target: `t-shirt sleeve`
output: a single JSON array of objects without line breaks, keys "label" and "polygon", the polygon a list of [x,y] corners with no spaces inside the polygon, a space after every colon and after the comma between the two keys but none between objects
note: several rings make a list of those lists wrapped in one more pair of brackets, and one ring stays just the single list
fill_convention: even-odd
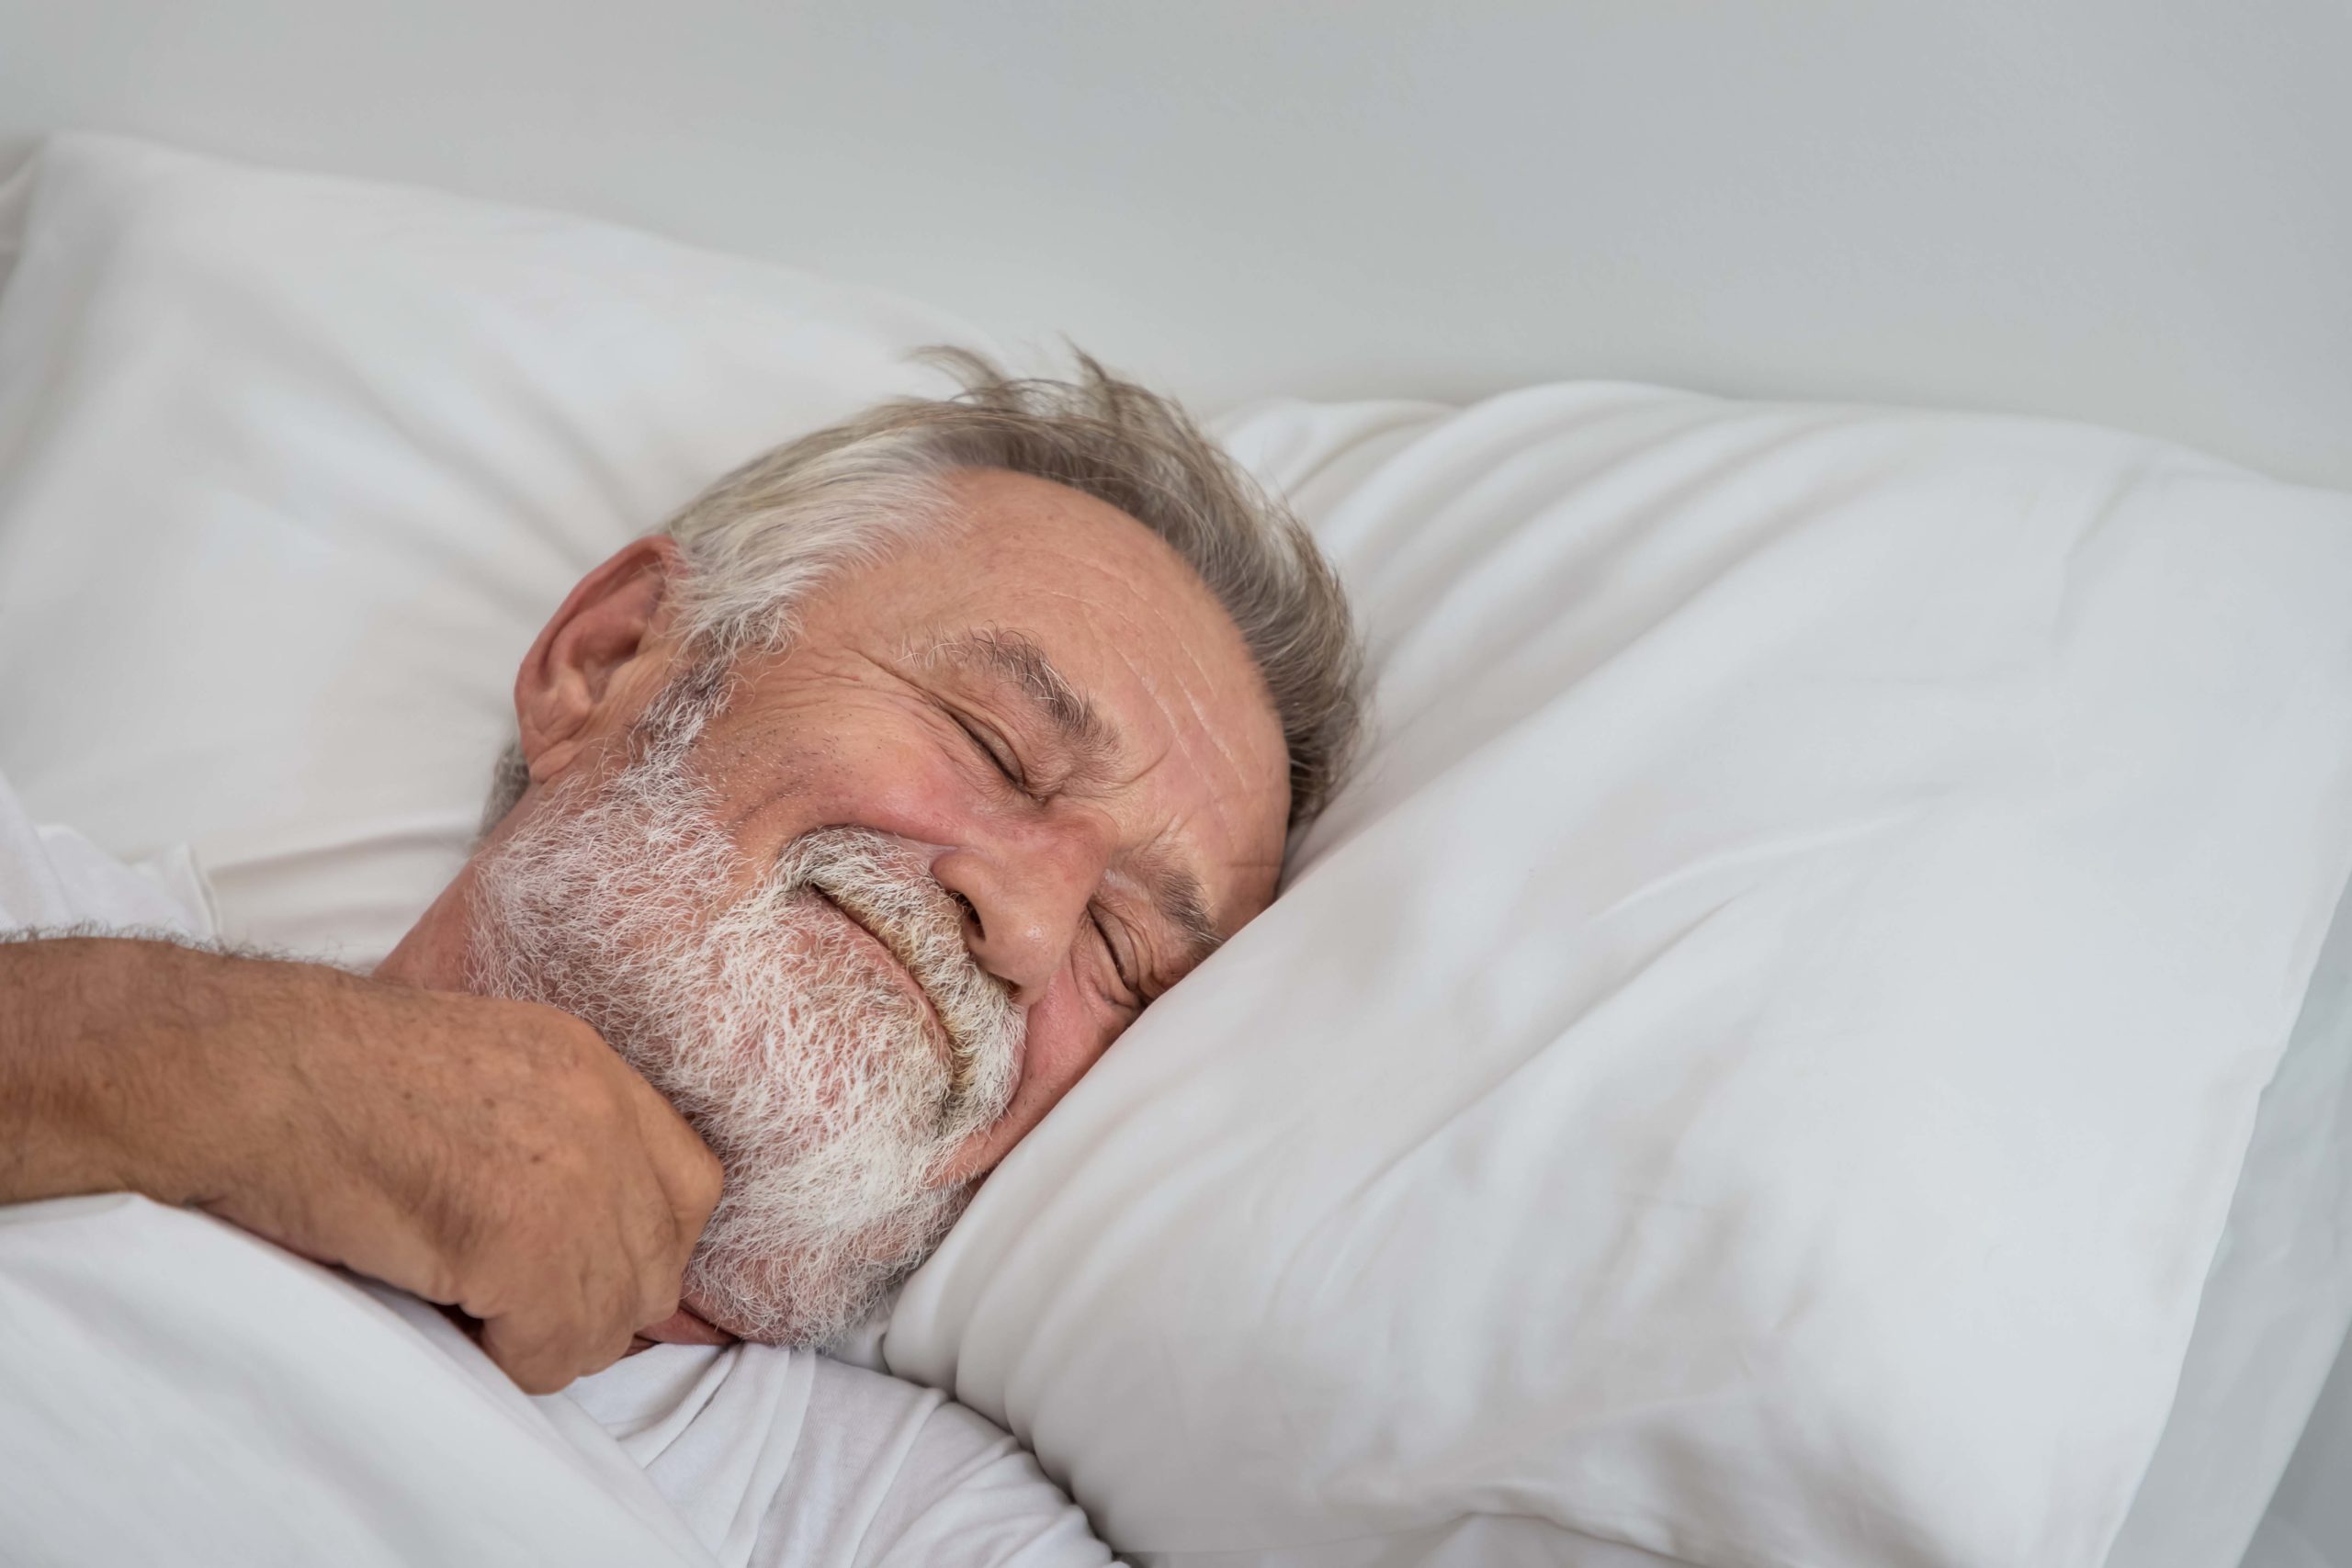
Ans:
[{"label": "t-shirt sleeve", "polygon": [[1114,1560],[1091,1531],[1087,1519],[1014,1438],[981,1416],[926,1388],[818,1357],[797,1453],[765,1525],[755,1559],[760,1565],[825,1563],[848,1568],[1102,1568]]},{"label": "t-shirt sleeve", "polygon": [[1093,1534],[1086,1517],[1043,1472],[1035,1459],[1004,1431],[963,1405],[944,1402],[930,1412],[868,1532],[857,1568],[1100,1568],[1114,1560]]}]

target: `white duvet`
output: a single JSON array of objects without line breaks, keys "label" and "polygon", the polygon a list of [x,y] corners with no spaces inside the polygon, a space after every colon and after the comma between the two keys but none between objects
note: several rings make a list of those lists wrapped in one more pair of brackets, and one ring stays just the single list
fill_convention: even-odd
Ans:
[{"label": "white duvet", "polygon": [[571,1424],[577,1444],[486,1361],[472,1377],[445,1346],[363,1290],[219,1223],[121,1195],[0,1209],[0,1372],[9,1392],[0,1420],[0,1534],[8,1562],[62,1563],[578,1564],[633,1568],[710,1568],[711,1562],[646,1480],[583,1416]]}]

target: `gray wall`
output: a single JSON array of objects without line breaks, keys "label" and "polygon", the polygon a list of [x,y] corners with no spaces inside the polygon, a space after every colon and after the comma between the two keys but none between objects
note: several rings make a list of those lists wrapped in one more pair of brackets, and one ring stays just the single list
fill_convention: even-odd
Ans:
[{"label": "gray wall", "polygon": [[2051,412],[2172,435],[2285,476],[2352,486],[2352,12],[2338,0],[1951,0],[1947,5],[1706,0],[0,0],[0,156],[58,125],[119,130],[281,164],[422,181],[596,213],[902,289],[1023,338],[1059,332],[1212,405],[1257,393],[1471,395],[1543,378],[1620,376],[1743,393]]}]

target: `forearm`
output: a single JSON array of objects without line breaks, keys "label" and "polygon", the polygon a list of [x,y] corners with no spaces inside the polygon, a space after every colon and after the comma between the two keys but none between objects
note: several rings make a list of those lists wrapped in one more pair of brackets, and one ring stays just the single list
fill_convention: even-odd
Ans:
[{"label": "forearm", "polygon": [[219,1064],[206,1062],[198,1043],[243,999],[263,1013],[284,982],[266,971],[294,966],[229,958],[158,941],[76,937],[0,942],[0,1203],[93,1192],[131,1190],[175,1204],[203,1197],[205,1147],[217,1135]]},{"label": "forearm", "polygon": [[672,1316],[688,1257],[721,1192],[721,1167],[684,1120],[584,1022],[551,1008],[382,983],[313,964],[226,956],[146,940],[76,938],[0,942],[0,1203],[122,1190],[202,1209],[320,1262],[337,1263],[482,1319],[484,1348],[527,1389],[548,1393],[617,1357],[634,1329]]}]

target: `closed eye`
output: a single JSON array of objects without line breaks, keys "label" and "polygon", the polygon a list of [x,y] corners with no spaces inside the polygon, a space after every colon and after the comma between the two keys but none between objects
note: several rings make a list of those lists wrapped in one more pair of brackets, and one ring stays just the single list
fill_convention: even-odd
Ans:
[{"label": "closed eye", "polygon": [[1126,995],[1125,1005],[1140,1008],[1144,1000],[1139,987],[1131,973],[1130,966],[1111,933],[1099,907],[1090,905],[1089,917],[1109,958],[1114,974]]},{"label": "closed eye", "polygon": [[978,749],[1003,777],[1019,788],[1027,790],[1027,782],[1017,758],[1002,739],[979,722],[958,712],[955,721]]}]

